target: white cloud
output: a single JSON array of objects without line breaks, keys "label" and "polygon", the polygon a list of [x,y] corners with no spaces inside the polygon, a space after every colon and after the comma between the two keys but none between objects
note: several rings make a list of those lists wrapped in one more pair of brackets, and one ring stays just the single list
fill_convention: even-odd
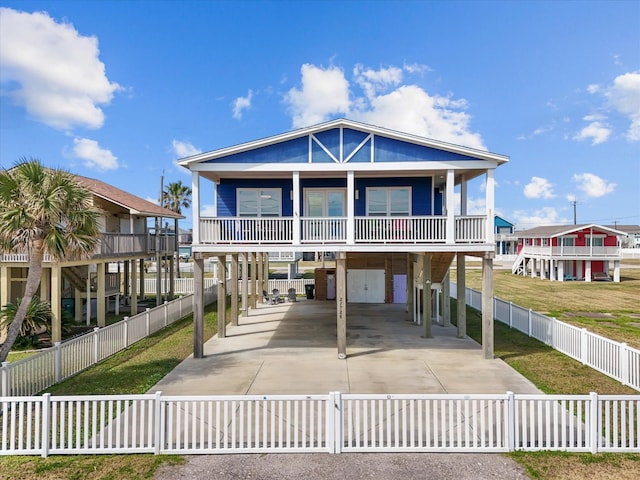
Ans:
[{"label": "white cloud", "polygon": [[613,192],[617,184],[609,183],[603,179],[591,173],[584,173],[582,174],[573,174],[572,180],[577,184],[577,188],[584,192],[589,197],[597,198]]},{"label": "white cloud", "polygon": [[522,229],[523,230],[533,228],[537,226],[563,224],[568,223],[567,219],[560,217],[556,209],[552,207],[544,207],[544,208],[530,212],[521,210],[515,211],[512,216],[518,229]]},{"label": "white cloud", "polygon": [[[455,99],[450,96],[431,95],[416,85],[399,85],[402,79],[401,71],[393,67],[376,71],[357,66],[354,70],[356,74],[355,85],[365,93],[360,97],[354,93],[342,70],[333,66],[326,69],[305,63],[301,68],[302,84],[301,89],[293,88],[286,94],[285,99],[293,118],[293,127],[299,128],[328,120],[332,115],[339,114],[355,120],[478,149],[486,149],[480,135],[470,131],[470,116],[463,111],[467,105],[466,99]],[[392,90],[386,93],[380,93],[387,90]]]},{"label": "white cloud", "polygon": [[58,23],[45,12],[26,13],[7,8],[0,8],[0,80],[9,96],[18,104],[24,106],[29,114],[38,121],[57,129],[66,129],[76,126],[99,129],[104,123],[104,114],[99,105],[109,105],[115,92],[122,88],[116,83],[109,81],[105,74],[105,66],[99,59],[98,39],[92,36],[83,36],[69,23]]},{"label": "white cloud", "polygon": [[103,171],[116,169],[119,167],[117,159],[110,150],[104,149],[100,147],[97,141],[84,138],[75,138],[73,141],[73,153],[74,157],[81,159],[86,167]]},{"label": "white cloud", "polygon": [[334,66],[325,69],[309,64],[305,64],[301,67],[302,85],[300,89],[293,88],[285,95],[285,101],[288,105],[293,121],[293,127],[298,128],[315,124],[327,120],[331,114],[347,114],[350,108],[349,93],[349,85],[342,70]]},{"label": "white cloud", "polygon": [[[608,139],[612,132],[608,125],[598,121],[594,121],[585,127],[572,138],[581,141],[591,139],[592,141],[592,145],[596,145],[604,142]],[[584,118],[587,120],[592,117],[588,116]]]},{"label": "white cloud", "polygon": [[253,95],[253,91],[250,89],[246,97],[239,97],[234,101],[233,108],[233,119],[241,120],[243,111],[250,108]]},{"label": "white cloud", "polygon": [[614,79],[613,85],[608,88],[606,95],[612,106],[620,113],[628,117],[630,121],[630,125],[626,135],[628,140],[633,141],[640,141],[640,72],[622,74]]},{"label": "white cloud", "polygon": [[524,193],[525,197],[532,199],[542,198],[547,199],[553,198],[556,196],[553,192],[553,186],[547,179],[539,177],[534,176],[528,184],[524,188]]},{"label": "white cloud", "polygon": [[188,157],[202,153],[202,151],[189,142],[185,141],[181,141],[174,139],[172,141],[172,148],[175,155],[179,158],[183,158]]},{"label": "white cloud", "polygon": [[207,205],[202,205],[200,211],[200,216],[205,217],[214,217],[215,215],[215,208],[213,204],[205,204]]},{"label": "white cloud", "polygon": [[600,86],[596,84],[591,84],[587,86],[587,91],[592,94],[596,93],[600,91]]},{"label": "white cloud", "polygon": [[424,64],[413,63],[411,64],[404,64],[403,67],[404,70],[411,74],[421,74],[431,72],[432,70],[429,66]]}]

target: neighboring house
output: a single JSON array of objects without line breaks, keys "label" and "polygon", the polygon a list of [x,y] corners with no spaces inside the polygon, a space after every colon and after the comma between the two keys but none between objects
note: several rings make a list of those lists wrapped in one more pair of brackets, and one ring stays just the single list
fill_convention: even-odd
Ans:
[{"label": "neighboring house", "polygon": [[[524,231],[518,231],[518,255],[512,266],[512,273],[522,275],[560,281],[573,280],[583,280],[587,282],[594,280],[607,280],[620,281],[620,261],[622,257],[620,241],[625,232],[608,227],[594,224],[568,225],[542,226]],[[609,275],[613,264],[613,276]]]},{"label": "neighboring house", "polygon": [[[118,310],[120,294],[130,298],[132,312],[137,311],[138,293],[144,294],[144,259],[160,254],[172,257],[177,248],[173,235],[154,236],[154,229],[148,227],[148,220],[153,219],[158,226],[162,219],[171,219],[175,222],[183,216],[98,180],[75,175],[76,180],[92,192],[94,205],[103,212],[99,220],[100,242],[90,259],[70,259],[54,264],[45,253],[41,285],[38,294],[42,299],[50,302],[54,320],[52,327],[52,342],[61,340],[60,321],[63,308],[73,315],[78,323],[85,317],[88,323],[92,313],[91,299],[95,299],[95,315],[98,326],[104,326],[108,299],[114,296]],[[22,297],[28,270],[28,252],[0,252],[0,304],[5,305]],[[125,266],[122,272],[109,272],[107,265],[115,262]]]},{"label": "neighboring house", "polygon": [[[409,312],[431,319],[431,287],[444,281],[454,258],[458,255],[459,282],[464,289],[464,255],[482,256],[487,282],[483,294],[488,305],[493,294],[491,283],[495,243],[493,222],[495,169],[509,160],[505,156],[346,120],[340,119],[274,136],[182,159],[179,163],[192,171],[193,248],[196,279],[201,273],[203,257],[215,255],[222,259],[230,254],[232,265],[238,265],[239,254],[243,261],[243,274],[248,263],[255,274],[249,286],[242,284],[242,300],[255,308],[256,292],[261,298],[268,258],[279,252],[332,252],[336,260],[335,285],[338,356],[345,358],[349,303],[406,303]],[[467,215],[467,182],[478,177],[485,179],[485,214]],[[214,190],[214,216],[201,216],[200,191]],[[201,328],[197,316],[202,314],[202,282],[196,280],[196,329]],[[431,336],[431,321],[423,322],[423,336]],[[202,356],[202,344],[198,339],[194,345],[194,356]],[[492,357],[492,341],[486,341],[485,355]],[[460,213],[456,214],[456,187],[460,194]],[[492,311],[489,305],[484,327],[489,328]]]},{"label": "neighboring house", "polygon": [[498,215],[494,215],[494,229],[496,244],[496,256],[504,256],[515,255],[517,251],[518,239],[514,232],[514,225]]},{"label": "neighboring house", "polygon": [[611,229],[618,230],[625,233],[625,236],[621,238],[621,246],[624,248],[640,248],[640,225],[619,225],[607,225],[606,227]]}]

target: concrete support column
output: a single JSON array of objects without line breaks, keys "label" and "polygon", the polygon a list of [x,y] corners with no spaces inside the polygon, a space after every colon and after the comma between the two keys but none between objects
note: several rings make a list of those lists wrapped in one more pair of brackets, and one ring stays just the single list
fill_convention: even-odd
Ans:
[{"label": "concrete support column", "polygon": [[423,313],[423,338],[432,338],[432,312],[431,287],[432,283],[431,278],[431,267],[432,253],[425,252],[423,256],[423,261],[422,265],[423,271],[423,289],[422,293],[423,297],[422,301]]},{"label": "concrete support column", "polygon": [[249,294],[249,283],[248,272],[249,254],[245,252],[242,258],[242,308],[243,316],[248,316]]},{"label": "concrete support column", "polygon": [[564,280],[564,260],[559,260],[557,263],[557,277],[558,281],[563,282]]},{"label": "concrete support column", "polygon": [[82,304],[82,291],[74,287],[74,319],[76,323],[80,324],[82,321],[82,311],[83,313]]},{"label": "concrete support column", "polygon": [[263,253],[258,252],[257,255],[257,281],[256,298],[262,298],[265,290],[264,285],[264,270]]},{"label": "concrete support column", "polygon": [[231,310],[230,314],[231,318],[231,325],[236,326],[238,325],[238,270],[239,266],[238,255],[239,254],[235,253],[231,255],[231,266],[230,264],[231,272],[230,278],[231,286]]},{"label": "concrete support column", "polygon": [[537,275],[537,259],[533,258],[531,260],[531,278],[535,278]]},{"label": "concrete support column", "polygon": [[204,261],[200,253],[196,253],[193,257],[194,279],[193,312],[193,326],[194,334],[193,338],[194,346],[193,354],[195,359],[200,359],[204,357],[203,350],[204,338]]},{"label": "concrete support column", "polygon": [[442,285],[442,315],[443,321],[442,325],[445,327],[451,327],[451,313],[450,290],[450,274],[448,271],[443,280]]},{"label": "concrete support column", "polygon": [[[169,290],[168,294],[169,296],[169,300],[172,300],[175,296],[175,264],[177,256],[174,252],[169,261]],[[177,243],[177,236],[175,240]]]},{"label": "concrete support column", "polygon": [[482,264],[482,339],[483,355],[485,359],[494,359],[494,331],[493,284],[493,259],[489,257],[483,257]]},{"label": "concrete support column", "polygon": [[227,275],[226,268],[226,255],[217,255],[217,279],[218,283],[217,287],[218,299],[218,310],[217,308],[218,316],[218,338],[222,338],[226,337],[226,279]]},{"label": "concrete support column", "polygon": [[263,290],[267,290],[270,294],[271,293],[271,289],[269,287],[269,254],[265,252],[264,254],[263,252],[263,266],[264,270],[263,277]]},{"label": "concrete support column", "polygon": [[52,272],[50,268],[43,267],[40,285],[40,296],[41,300],[51,302],[51,278]]},{"label": "concrete support column", "polygon": [[459,252],[457,255],[457,321],[457,338],[466,338],[466,282],[465,255]]},{"label": "concrete support column", "polygon": [[97,319],[97,325],[100,327],[106,327],[106,301],[105,268],[105,263],[101,262],[97,264],[97,270],[96,274],[97,282],[96,301]]},{"label": "concrete support column", "polygon": [[[134,259],[130,261],[130,300],[131,316],[138,314],[138,287],[137,264],[138,260]],[[144,260],[140,260],[141,264]]]},{"label": "concrete support column", "polygon": [[346,338],[347,328],[347,316],[346,275],[346,254],[343,252],[338,252],[336,260],[336,291],[337,323],[337,337],[338,359],[346,359],[346,348],[347,342]]},{"label": "concrete support column", "polygon": [[585,272],[584,276],[585,282],[591,282],[592,269],[591,260],[586,260],[585,263]]},{"label": "concrete support column", "polygon": [[614,270],[613,281],[616,282],[620,282],[620,260],[614,260]]}]

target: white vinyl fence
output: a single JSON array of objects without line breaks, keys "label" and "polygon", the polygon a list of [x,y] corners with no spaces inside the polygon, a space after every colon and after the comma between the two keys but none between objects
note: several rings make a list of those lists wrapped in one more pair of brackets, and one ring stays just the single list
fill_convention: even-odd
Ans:
[{"label": "white vinyl fence", "polygon": [[[596,370],[640,392],[640,351],[629,346],[625,343],[617,342],[593,333],[584,328],[579,328],[558,320],[494,297],[494,318],[499,321],[529,336],[538,340]],[[482,293],[467,287],[466,292],[466,304],[480,312],[482,308]],[[451,293],[454,299],[457,291],[455,283],[451,285]]]},{"label": "white vinyl fence", "polygon": [[[4,396],[33,395],[97,363],[186,316],[193,312],[193,295],[188,295],[156,307],[103,328],[95,328],[93,332],[75,338],[63,343],[57,342],[54,346],[15,362],[3,362],[0,368],[0,395]],[[205,304],[213,303],[217,296],[217,290],[213,288],[205,289]]]},{"label": "white vinyl fence", "polygon": [[0,455],[111,454],[137,453],[184,454],[347,452],[494,452],[552,450],[579,452],[640,452],[640,396],[580,395],[522,395],[513,393],[472,395],[430,394],[373,395],[332,393],[324,395],[170,396],[160,394],[109,396],[66,396],[0,397]]}]

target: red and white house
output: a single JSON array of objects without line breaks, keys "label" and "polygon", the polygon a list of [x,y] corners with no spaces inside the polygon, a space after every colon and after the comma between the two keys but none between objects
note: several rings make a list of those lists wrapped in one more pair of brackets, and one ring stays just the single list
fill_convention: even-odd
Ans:
[{"label": "red and white house", "polygon": [[[579,280],[589,282],[593,280],[607,280],[620,281],[620,261],[622,257],[620,240],[626,233],[609,227],[593,224],[584,224],[580,225],[568,225],[542,226],[527,230],[517,232],[518,240],[518,255],[512,266],[512,273],[556,281]],[[613,274],[611,277],[611,263],[613,263]]]}]

